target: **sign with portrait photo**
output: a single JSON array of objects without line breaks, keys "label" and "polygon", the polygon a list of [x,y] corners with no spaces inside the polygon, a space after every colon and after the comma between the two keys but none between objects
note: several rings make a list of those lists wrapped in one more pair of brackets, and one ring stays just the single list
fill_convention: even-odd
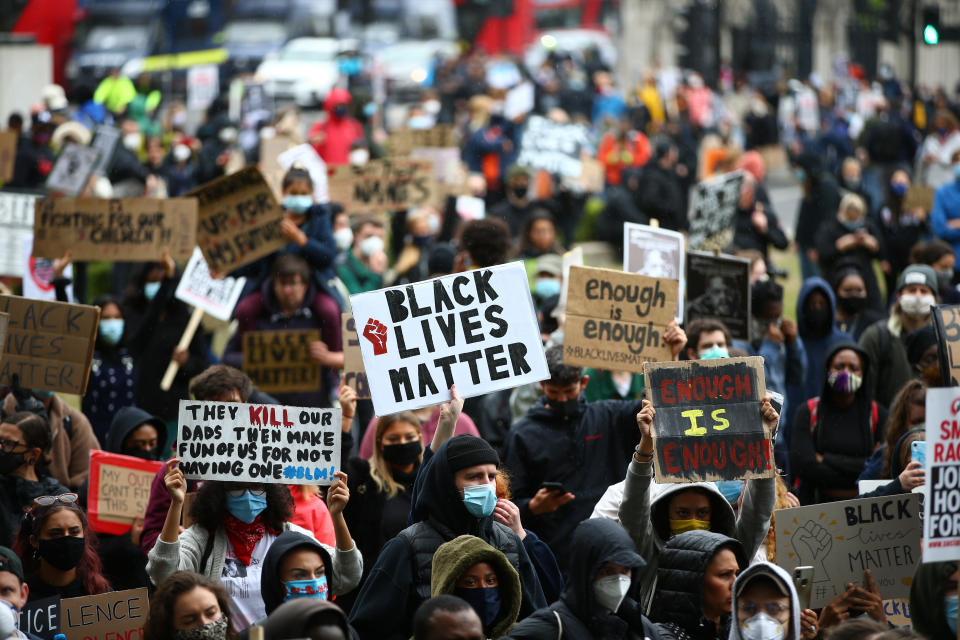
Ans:
[{"label": "sign with portrait photo", "polygon": [[[680,292],[685,290],[685,263],[684,259],[685,247],[683,235],[679,232],[633,223],[624,223],[624,251],[623,270],[628,273],[637,274],[655,278],[678,280]],[[678,323],[682,323],[684,315],[684,295],[678,295],[675,317]]]},{"label": "sign with portrait photo", "polygon": [[751,301],[749,275],[750,260],[729,256],[714,255],[709,253],[690,251],[687,256],[687,294],[686,321],[688,326],[691,321],[702,319],[712,319],[721,321],[728,327],[734,339],[749,341],[749,321],[751,310]]}]

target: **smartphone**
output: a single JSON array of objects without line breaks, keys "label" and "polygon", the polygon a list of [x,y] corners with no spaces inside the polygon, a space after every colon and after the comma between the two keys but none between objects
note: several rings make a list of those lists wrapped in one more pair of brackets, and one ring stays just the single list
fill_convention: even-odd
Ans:
[{"label": "smartphone", "polygon": [[566,492],[561,482],[548,482],[546,481],[541,483],[540,488],[545,489],[549,491],[557,491],[561,492],[566,493]]},{"label": "smartphone", "polygon": [[793,572],[793,579],[796,591],[797,591],[799,604],[801,611],[809,608],[810,601],[812,593],[814,570],[814,566],[797,566]]},{"label": "smartphone", "polygon": [[925,467],[925,456],[926,450],[925,445],[925,441],[919,440],[911,442],[911,460],[918,462]]}]

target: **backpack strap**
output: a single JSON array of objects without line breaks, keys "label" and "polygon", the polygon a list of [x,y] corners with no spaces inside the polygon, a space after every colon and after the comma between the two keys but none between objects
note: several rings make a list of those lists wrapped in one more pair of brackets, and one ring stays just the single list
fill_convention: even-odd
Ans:
[{"label": "backpack strap", "polygon": [[[209,532],[205,545],[199,570],[200,574],[206,574],[206,565],[212,553],[214,545],[215,532],[210,534]],[[214,579],[219,580],[219,576],[214,576]]]},{"label": "backpack strap", "polygon": [[871,433],[875,441],[876,439],[878,423],[878,406],[876,402],[872,400],[871,405]]}]

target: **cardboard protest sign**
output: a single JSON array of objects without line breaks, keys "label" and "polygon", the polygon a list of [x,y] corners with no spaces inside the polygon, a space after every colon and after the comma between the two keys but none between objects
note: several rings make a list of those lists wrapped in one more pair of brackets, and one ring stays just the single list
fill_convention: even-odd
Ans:
[{"label": "cardboard protest sign", "polygon": [[358,399],[370,399],[370,394],[369,384],[364,370],[359,338],[357,334],[355,321],[352,313],[342,313],[342,335],[344,358],[343,383],[356,391]]},{"label": "cardboard protest sign", "polygon": [[[685,243],[683,235],[678,232],[651,226],[632,223],[624,223],[624,253],[623,268],[625,272],[643,275],[653,278],[665,278],[679,281],[679,291],[686,291],[685,268]],[[679,324],[683,322],[684,312],[684,296],[678,296],[675,317]]]},{"label": "cardboard protest sign", "polygon": [[193,253],[180,279],[175,294],[177,298],[223,321],[229,321],[246,282],[245,278],[230,278],[214,279],[211,274],[200,249],[195,247]]},{"label": "cardboard protest sign", "polygon": [[56,634],[60,633],[60,597],[57,595],[29,602],[19,611],[17,622],[17,629],[26,634],[31,634],[46,640],[52,640]]},{"label": "cardboard protest sign", "polygon": [[701,182],[693,187],[690,200],[689,225],[689,248],[709,251],[715,249],[722,250],[733,241],[733,223],[737,208],[742,180],[742,172],[738,171],[715,176]]},{"label": "cardboard protest sign", "polygon": [[827,605],[846,590],[848,582],[864,587],[864,571],[869,569],[883,598],[908,598],[913,577],[921,552],[921,525],[920,496],[915,494],[899,494],[892,496],[831,502],[775,511],[775,530],[778,565],[790,572],[797,566],[814,566],[814,574],[810,607],[815,609]]},{"label": "cardboard protest sign", "polygon": [[124,534],[129,531],[134,518],[143,518],[150,495],[151,486],[157,471],[163,467],[163,463],[93,449],[90,453],[90,467],[87,504],[90,524],[94,531],[116,535]]},{"label": "cardboard protest sign", "polygon": [[234,174],[222,177],[204,185],[187,194],[198,199],[197,244],[201,249],[211,271],[215,273],[226,273],[284,247],[288,242],[280,230],[283,212],[257,168],[249,166]]},{"label": "cardboard protest sign", "polygon": [[471,397],[546,379],[549,375],[524,264],[515,262],[351,296],[351,303],[359,334],[363,362],[376,414],[383,415],[435,405],[450,400],[449,387],[455,383],[460,396]]},{"label": "cardboard protest sign", "polygon": [[773,453],[773,433],[763,422],[760,409],[765,390],[763,359],[758,357],[673,362],[647,363],[644,367],[646,392],[656,411],[653,427],[653,438],[655,447],[654,466],[657,482],[672,482],[676,483],[775,477],[776,469]]},{"label": "cardboard protest sign", "polygon": [[313,186],[314,199],[319,203],[329,203],[329,195],[327,169],[326,164],[311,145],[306,143],[294,147],[280,153],[275,160],[285,173],[296,164],[302,165],[309,173]]},{"label": "cardboard protest sign", "polygon": [[[6,340],[7,331],[9,323],[9,314],[0,312],[0,345],[5,344]],[[2,360],[2,352],[0,352],[0,360]]]},{"label": "cardboard protest sign", "polygon": [[457,197],[455,203],[455,209],[459,217],[465,221],[485,218],[485,203],[484,199],[472,196],[463,195]]},{"label": "cardboard protest sign", "polygon": [[33,255],[51,258],[60,257],[70,250],[74,261],[88,261],[103,260],[137,262],[161,259],[164,248],[169,248],[171,257],[185,260],[189,258],[196,243],[197,204],[193,198],[154,199],[150,198],[113,199],[83,198],[46,198],[35,203]]},{"label": "cardboard protest sign", "polygon": [[926,398],[926,480],[924,486],[924,535],[923,562],[960,561],[960,514],[960,467],[960,388],[928,388]]},{"label": "cardboard protest sign", "polygon": [[451,125],[440,124],[428,129],[415,129],[403,128],[391,133],[388,144],[391,156],[408,156],[413,148],[436,147],[459,147],[458,141],[454,129]]},{"label": "cardboard protest sign", "polygon": [[526,81],[515,86],[506,93],[504,100],[504,118],[511,121],[528,113],[534,109],[535,103],[535,91],[533,83]]},{"label": "cardboard protest sign", "polygon": [[114,155],[122,137],[122,132],[118,129],[109,125],[98,125],[92,140],[90,146],[99,150],[100,154],[97,162],[94,168],[94,174],[101,176],[105,176],[111,167]]},{"label": "cardboard protest sign", "polygon": [[904,198],[903,207],[903,211],[910,211],[918,208],[928,213],[932,210],[934,199],[934,189],[928,186],[919,184],[915,184],[910,186]]},{"label": "cardboard protest sign", "polygon": [[568,178],[578,178],[582,171],[581,153],[591,147],[587,128],[578,124],[563,124],[554,122],[542,116],[529,116],[522,136],[516,164]]},{"label": "cardboard protest sign", "polygon": [[944,385],[951,386],[960,386],[960,305],[936,305],[932,313],[934,329],[939,343],[938,353],[941,379]]},{"label": "cardboard protest sign", "polygon": [[181,461],[180,466],[187,478],[241,482],[330,485],[335,481],[334,474],[340,470],[341,410],[222,402],[200,402],[181,400],[179,407],[179,431],[176,449]]},{"label": "cardboard protest sign", "polygon": [[251,379],[258,389],[267,393],[278,393],[300,391],[315,391],[321,387],[321,366],[310,357],[309,350],[310,344],[321,339],[319,330],[270,330],[266,331],[249,331],[242,335],[243,361],[242,369]]},{"label": "cardboard protest sign", "polygon": [[31,389],[49,390],[81,395],[85,393],[100,315],[98,307],[57,302],[45,302],[14,296],[0,295],[0,311],[9,315],[7,334],[0,363],[0,386],[11,386],[15,375],[19,376],[19,386]]},{"label": "cardboard protest sign", "polygon": [[296,146],[296,141],[283,135],[270,138],[263,138],[260,142],[259,166],[263,176],[278,202],[282,199],[282,182],[286,169],[280,165],[278,158],[284,152]]},{"label": "cardboard protest sign", "polygon": [[11,130],[0,131],[0,184],[12,180],[14,173],[15,160],[18,138],[18,132]]},{"label": "cardboard protest sign", "polygon": [[898,628],[912,628],[912,618],[909,598],[896,598],[894,599],[887,599],[883,600],[883,610],[888,622]]},{"label": "cardboard protest sign", "polygon": [[721,321],[728,327],[734,339],[749,341],[749,321],[751,310],[751,301],[749,275],[750,261],[746,259],[692,251],[687,254],[686,287],[687,297],[686,320],[687,324],[696,319],[713,319]]},{"label": "cardboard protest sign", "polygon": [[66,144],[63,148],[47,178],[45,185],[48,190],[61,193],[66,196],[78,197],[86,186],[97,164],[100,154],[100,149],[83,146],[72,142]]},{"label": "cardboard protest sign", "polygon": [[672,357],[670,346],[662,339],[668,324],[673,320],[678,292],[677,281],[651,278],[612,270],[578,266],[571,266],[567,282],[566,321],[564,332],[564,363],[570,365],[643,372],[643,362],[668,360]]},{"label": "cardboard protest sign", "polygon": [[34,203],[40,196],[33,194],[9,192],[3,191],[0,195],[0,275],[20,277],[25,276],[24,263],[25,258],[23,251],[24,238],[32,235],[34,216]]},{"label": "cardboard protest sign", "polygon": [[431,161],[402,158],[392,158],[372,161],[360,166],[340,165],[331,169],[329,187],[331,200],[341,204],[348,213],[390,211],[436,203],[440,194]]},{"label": "cardboard protest sign", "polygon": [[62,599],[60,603],[61,619],[61,633],[65,634],[67,640],[112,640],[141,638],[149,612],[149,599],[147,587],[142,588],[109,592],[98,595]]}]

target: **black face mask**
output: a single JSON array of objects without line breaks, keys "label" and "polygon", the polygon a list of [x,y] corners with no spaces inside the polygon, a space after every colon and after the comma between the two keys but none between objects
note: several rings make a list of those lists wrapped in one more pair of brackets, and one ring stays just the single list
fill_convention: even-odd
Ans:
[{"label": "black face mask", "polygon": [[420,440],[416,440],[402,444],[394,444],[384,445],[381,454],[386,462],[399,466],[404,466],[416,463],[422,451],[422,446]]},{"label": "black face mask", "polygon": [[342,118],[348,116],[348,109],[347,105],[343,104],[338,104],[333,107],[333,114],[338,117]]},{"label": "black face mask", "polygon": [[24,453],[4,452],[0,451],[0,474],[7,475],[13,472],[22,466],[25,461],[25,457]]},{"label": "black face mask", "polygon": [[510,188],[514,196],[519,199],[523,199],[526,198],[528,191],[528,185],[517,185]]},{"label": "black face mask", "polygon": [[61,571],[68,571],[76,567],[83,555],[85,548],[85,539],[72,536],[64,536],[59,538],[47,539],[40,539],[38,545],[38,553],[48,564]]},{"label": "black face mask", "polygon": [[858,314],[866,308],[867,304],[867,296],[842,296],[837,298],[837,302],[838,306],[845,314],[852,315]]},{"label": "black face mask", "polygon": [[579,395],[573,398],[562,402],[550,400],[549,403],[551,409],[556,416],[562,419],[569,419],[577,415],[579,404]]},{"label": "black face mask", "polygon": [[808,328],[817,336],[821,337],[826,335],[830,330],[833,320],[831,314],[831,310],[827,307],[823,307],[807,310],[805,322]]},{"label": "black face mask", "polygon": [[122,454],[128,456],[150,461],[154,461],[159,460],[159,453],[158,448],[146,449],[139,447],[133,447],[122,450]]}]

